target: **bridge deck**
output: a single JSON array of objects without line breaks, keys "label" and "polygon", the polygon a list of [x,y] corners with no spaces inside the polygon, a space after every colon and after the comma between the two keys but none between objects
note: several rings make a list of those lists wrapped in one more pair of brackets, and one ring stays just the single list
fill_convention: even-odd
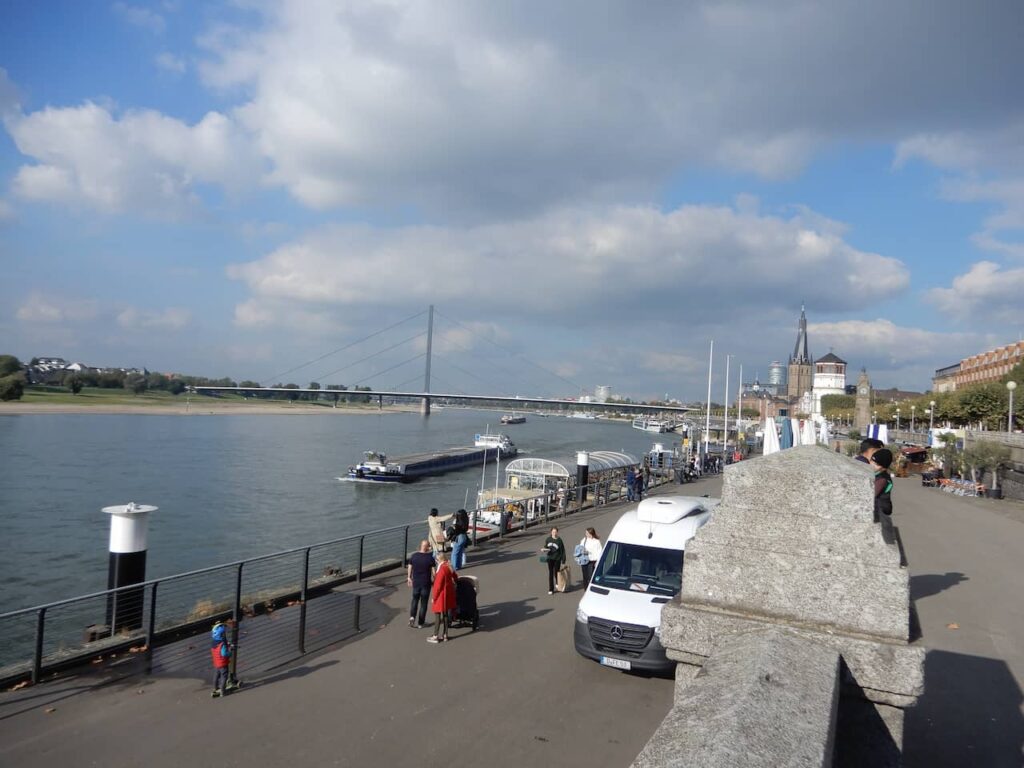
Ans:
[{"label": "bridge deck", "polygon": [[[452,763],[503,766],[546,765],[571,766],[628,765],[666,713],[672,700],[672,681],[623,675],[578,657],[572,649],[571,629],[579,593],[547,596],[545,570],[535,555],[544,534],[534,530],[497,545],[470,549],[470,571],[480,578],[484,627],[475,634],[456,629],[454,642],[436,646],[424,642],[430,631],[407,628],[408,592],[399,576],[364,584],[364,633],[350,641],[250,680],[251,686],[224,700],[210,700],[208,680],[188,676],[110,679],[90,674],[0,695],[0,765],[35,766],[92,763],[108,766],[249,765],[319,764],[440,766]],[[1021,691],[1024,678],[1024,614],[1019,597],[1024,591],[1024,574],[1017,564],[1024,547],[1024,507],[1012,503],[960,498],[920,487],[914,478],[898,481],[894,498],[913,576],[912,585],[929,653],[925,696],[907,716],[905,766],[1020,766],[1024,728]],[[615,506],[570,518],[562,533],[568,543],[578,539],[587,524],[606,534],[622,507]],[[683,488],[688,493],[717,493],[719,481],[707,480]]]}]

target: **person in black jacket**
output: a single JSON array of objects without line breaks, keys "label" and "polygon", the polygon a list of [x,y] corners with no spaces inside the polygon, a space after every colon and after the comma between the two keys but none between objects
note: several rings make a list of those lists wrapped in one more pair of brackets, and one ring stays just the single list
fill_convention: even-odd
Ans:
[{"label": "person in black jacket", "polygon": [[875,472],[874,488],[875,498],[874,507],[876,519],[881,519],[880,515],[891,516],[893,510],[891,498],[891,493],[893,486],[892,478],[889,471],[893,458],[891,451],[885,447],[875,451],[871,457],[871,465]]},{"label": "person in black jacket", "polygon": [[566,561],[566,552],[563,540],[558,535],[558,528],[554,526],[551,530],[550,535],[546,538],[541,552],[545,554],[548,573],[548,595],[554,594],[557,574],[561,567]]}]

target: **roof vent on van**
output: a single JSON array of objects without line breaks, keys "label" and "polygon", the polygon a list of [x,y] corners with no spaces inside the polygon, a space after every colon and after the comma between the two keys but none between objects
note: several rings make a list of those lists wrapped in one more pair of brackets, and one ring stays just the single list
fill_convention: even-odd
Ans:
[{"label": "roof vent on van", "polygon": [[679,521],[692,514],[704,512],[706,508],[700,499],[689,497],[661,497],[643,500],[638,507],[637,516],[638,521],[659,524],[671,524]]}]

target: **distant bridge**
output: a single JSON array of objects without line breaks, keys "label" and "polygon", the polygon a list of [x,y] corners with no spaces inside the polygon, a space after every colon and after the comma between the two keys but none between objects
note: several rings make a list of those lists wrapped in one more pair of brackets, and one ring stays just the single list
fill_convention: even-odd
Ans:
[{"label": "distant bridge", "polygon": [[469,403],[498,402],[516,406],[527,404],[567,407],[585,411],[626,411],[640,413],[657,412],[687,414],[698,410],[688,406],[658,405],[615,402],[590,402],[557,398],[512,396],[502,395],[477,395],[434,392],[367,390],[350,390],[267,387],[194,386],[190,389],[199,395],[220,392],[251,394],[274,394],[289,395],[306,394],[318,396],[336,396],[340,397],[365,396],[376,398],[381,404],[383,399],[421,401],[423,413],[429,413],[431,401],[464,401]]}]

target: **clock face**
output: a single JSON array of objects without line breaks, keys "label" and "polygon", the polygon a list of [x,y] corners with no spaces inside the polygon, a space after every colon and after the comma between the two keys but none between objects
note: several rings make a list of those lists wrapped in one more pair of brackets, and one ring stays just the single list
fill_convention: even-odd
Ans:
[{"label": "clock face", "polygon": [[866,387],[861,387],[859,391],[861,395],[867,395],[868,391]]}]

